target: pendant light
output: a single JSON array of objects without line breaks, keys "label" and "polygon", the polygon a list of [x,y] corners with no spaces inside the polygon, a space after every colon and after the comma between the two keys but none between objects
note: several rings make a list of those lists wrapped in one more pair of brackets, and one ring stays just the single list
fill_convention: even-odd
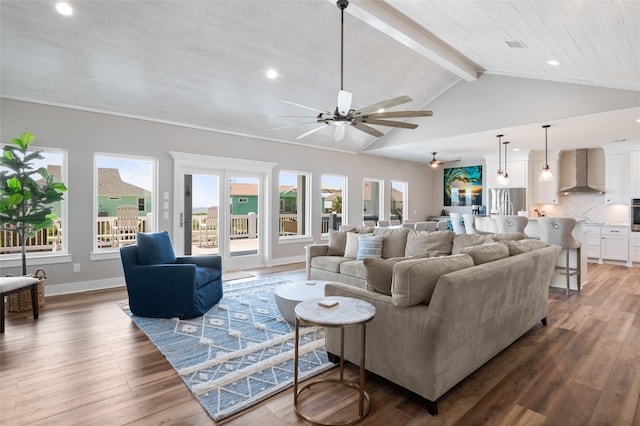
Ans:
[{"label": "pendant light", "polygon": [[555,180],[553,175],[548,164],[548,153],[547,136],[547,132],[550,125],[544,125],[541,127],[545,129],[545,164],[538,180],[540,182],[551,182]]},{"label": "pendant light", "polygon": [[509,177],[507,171],[507,146],[510,142],[506,141],[504,143],[503,141],[504,149],[504,154],[505,160],[504,165],[504,169],[502,177],[501,184],[505,186],[509,185],[510,182]]},{"label": "pendant light", "polygon": [[502,143],[501,139],[504,135],[500,134],[495,136],[499,139],[499,146],[498,144],[499,152],[499,161],[496,179],[497,183],[502,184],[503,180],[503,171],[501,168],[501,157]]}]

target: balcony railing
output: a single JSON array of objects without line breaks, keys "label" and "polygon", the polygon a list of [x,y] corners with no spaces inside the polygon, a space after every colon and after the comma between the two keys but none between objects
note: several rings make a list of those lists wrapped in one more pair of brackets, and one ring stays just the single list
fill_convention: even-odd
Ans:
[{"label": "balcony railing", "polygon": [[[97,217],[96,226],[97,248],[110,248],[136,243],[135,236],[136,232],[151,232],[152,215],[139,218],[139,225],[127,234],[116,237],[117,231],[114,226],[114,221],[118,218],[113,216]],[[50,252],[60,251],[63,233],[62,222],[57,221],[55,227],[38,231],[34,237],[28,239],[26,246],[28,252]],[[230,215],[229,239],[254,239],[259,236],[258,221],[258,215],[254,214],[246,215]],[[206,216],[193,216],[191,224],[193,244],[217,246],[218,227],[207,226],[205,222]],[[21,249],[18,233],[7,231],[0,231],[0,254],[20,253]],[[298,235],[297,222],[298,215],[294,214],[279,214],[279,235]],[[322,233],[328,233],[330,229],[338,229],[342,221],[341,215],[323,214],[321,227]],[[295,223],[295,228],[290,228],[291,223]]]}]

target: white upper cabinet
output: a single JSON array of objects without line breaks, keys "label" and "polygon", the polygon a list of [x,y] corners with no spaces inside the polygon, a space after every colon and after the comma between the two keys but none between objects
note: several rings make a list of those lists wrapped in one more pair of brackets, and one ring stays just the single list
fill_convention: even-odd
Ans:
[{"label": "white upper cabinet", "polygon": [[[558,183],[559,179],[558,170],[558,160],[548,160],[548,164],[543,161],[535,161],[532,175],[533,197],[532,204],[558,204]],[[550,169],[553,174],[555,179],[549,182],[539,182],[538,179],[546,163],[549,165]]]},{"label": "white upper cabinet", "polygon": [[630,196],[633,198],[640,198],[640,150],[636,150],[631,152],[630,159],[630,182],[631,186],[630,191]]},{"label": "white upper cabinet", "polygon": [[[487,163],[485,181],[488,188],[528,188],[527,181],[528,171],[527,173],[528,162],[525,160],[516,160],[512,161],[509,161],[506,168],[509,178],[509,185],[498,184],[497,179],[498,163]],[[503,162],[502,169],[504,170],[505,166]]]},{"label": "white upper cabinet", "polygon": [[628,148],[625,144],[613,144],[604,146],[605,153],[605,204],[630,204],[630,189],[631,185],[630,166],[630,158]]}]

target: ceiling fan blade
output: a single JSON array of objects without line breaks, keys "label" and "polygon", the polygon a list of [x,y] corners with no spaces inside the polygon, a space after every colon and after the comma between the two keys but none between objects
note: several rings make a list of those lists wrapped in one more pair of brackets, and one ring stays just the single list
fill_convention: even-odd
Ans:
[{"label": "ceiling fan blade", "polygon": [[347,126],[336,126],[335,133],[335,141],[338,142],[343,140],[345,135],[346,127]]},{"label": "ceiling fan blade", "polygon": [[305,105],[281,99],[280,101],[289,104],[303,108],[311,110],[317,112],[325,114],[332,115],[333,114],[329,112],[315,107]]},{"label": "ceiling fan blade", "polygon": [[419,126],[416,124],[404,122],[384,120],[380,120],[376,119],[368,118],[361,119],[358,117],[354,119],[354,122],[359,122],[369,124],[380,125],[392,127],[411,129],[415,129]]},{"label": "ceiling fan blade", "polygon": [[301,136],[296,137],[296,140],[301,139],[309,135],[325,128],[327,124],[323,124],[322,126],[315,128],[307,132],[300,135]]},{"label": "ceiling fan blade", "polygon": [[317,123],[317,121],[315,120],[313,121],[303,122],[299,123],[282,126],[274,128],[268,129],[268,131],[273,131],[288,128],[300,126],[300,125],[313,124]]},{"label": "ceiling fan blade", "polygon": [[461,161],[461,159],[456,159],[452,160],[444,161],[439,161],[439,164],[446,164],[453,163]]},{"label": "ceiling fan blade", "polygon": [[390,112],[373,113],[360,115],[364,118],[377,118],[375,119],[384,118],[396,118],[419,117],[429,117],[433,115],[433,111],[388,111]]},{"label": "ceiling fan blade", "polygon": [[406,103],[410,102],[414,99],[406,95],[405,95],[390,99],[389,99],[375,103],[360,109],[355,114],[365,114],[369,113],[376,112],[381,109],[385,109],[389,108]]},{"label": "ceiling fan blade", "polygon": [[385,134],[372,127],[367,125],[360,122],[352,122],[351,125],[364,132],[376,137],[379,137],[384,135]]},{"label": "ceiling fan blade", "polygon": [[352,100],[352,93],[340,89],[339,93],[337,107],[338,115],[345,117],[349,112],[351,108]]}]

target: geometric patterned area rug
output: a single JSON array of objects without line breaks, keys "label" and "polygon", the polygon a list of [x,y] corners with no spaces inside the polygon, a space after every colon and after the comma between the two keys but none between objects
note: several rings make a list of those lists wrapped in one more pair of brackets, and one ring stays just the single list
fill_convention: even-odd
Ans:
[{"label": "geometric patterned area rug", "polygon": [[[282,317],[274,300],[273,289],[277,286],[289,282],[276,277],[224,285],[224,295],[221,301],[203,316],[188,320],[147,318],[135,316],[129,310],[126,302],[120,304],[122,308],[165,356],[212,418],[217,421],[243,410],[293,385],[295,325],[287,323]],[[325,329],[318,327],[300,327],[299,380],[303,380],[334,367],[328,360],[324,346]]]}]

